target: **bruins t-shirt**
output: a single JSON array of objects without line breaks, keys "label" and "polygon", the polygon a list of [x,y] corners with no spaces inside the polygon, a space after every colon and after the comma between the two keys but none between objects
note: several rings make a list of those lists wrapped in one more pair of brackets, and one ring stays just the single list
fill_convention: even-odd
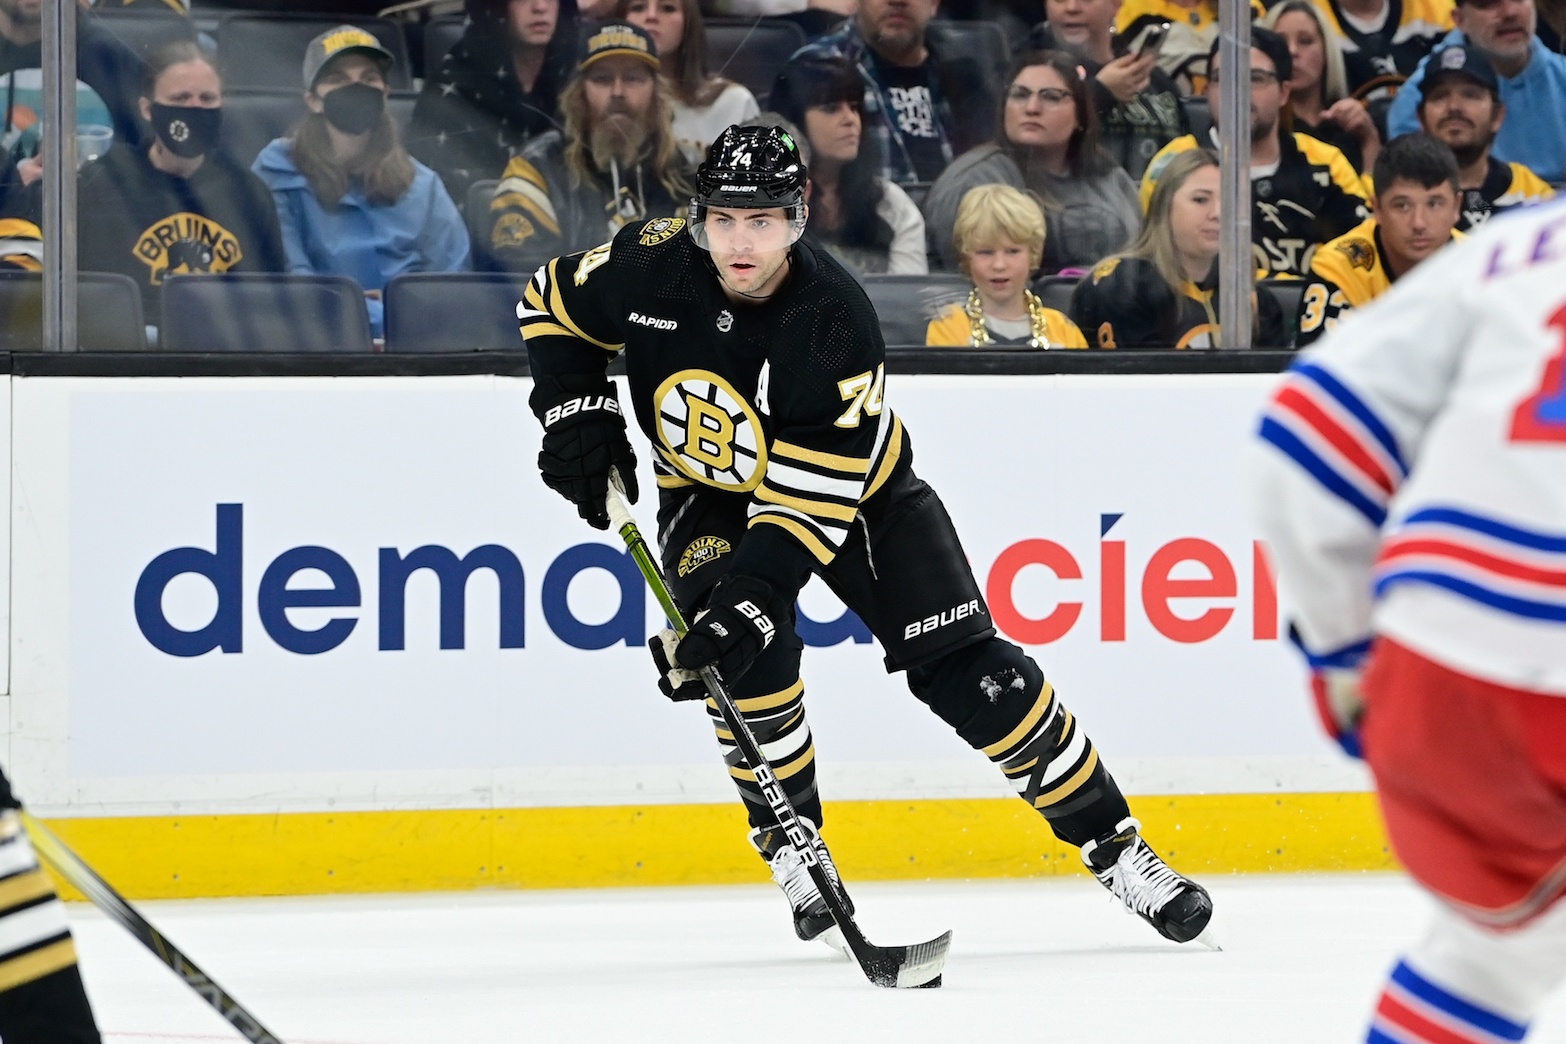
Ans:
[{"label": "bruins t-shirt", "polygon": [[167,277],[180,274],[219,274],[229,272],[281,272],[287,269],[276,208],[269,190],[253,173],[219,153],[209,154],[195,174],[187,179],[167,174],[152,166],[145,150],[116,145],[101,159],[83,167],[80,180],[79,263],[81,270],[123,273],[142,287],[147,322],[158,323],[161,311],[159,291]]}]

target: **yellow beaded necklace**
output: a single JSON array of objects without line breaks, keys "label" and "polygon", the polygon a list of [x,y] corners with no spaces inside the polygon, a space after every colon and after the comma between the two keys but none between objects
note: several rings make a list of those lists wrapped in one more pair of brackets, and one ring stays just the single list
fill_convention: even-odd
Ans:
[{"label": "yellow beaded necklace", "polygon": [[[985,323],[983,309],[979,292],[975,286],[970,292],[964,306],[964,311],[970,322],[970,347],[988,347],[995,343]],[[1048,349],[1052,347],[1048,339],[1045,309],[1040,299],[1029,290],[1024,290],[1031,335],[1027,347],[1034,349]]]}]

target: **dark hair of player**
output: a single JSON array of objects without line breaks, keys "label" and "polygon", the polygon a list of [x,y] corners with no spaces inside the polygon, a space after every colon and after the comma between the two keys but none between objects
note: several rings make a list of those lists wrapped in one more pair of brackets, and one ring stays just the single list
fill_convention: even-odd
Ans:
[{"label": "dark hair of player", "polygon": [[1373,183],[1378,194],[1387,191],[1397,180],[1405,180],[1419,185],[1424,188],[1433,188],[1443,183],[1449,183],[1455,191],[1461,191],[1459,166],[1452,150],[1443,142],[1423,132],[1416,132],[1393,138],[1379,153],[1373,166]]}]

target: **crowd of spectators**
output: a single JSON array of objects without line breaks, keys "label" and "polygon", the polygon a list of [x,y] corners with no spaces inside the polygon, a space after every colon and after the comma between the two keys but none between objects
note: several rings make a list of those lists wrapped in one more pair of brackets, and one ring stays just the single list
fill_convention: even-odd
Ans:
[{"label": "crowd of spectators", "polygon": [[[451,46],[419,65],[401,117],[393,111],[395,54],[366,27],[344,24],[320,33],[302,52],[301,114],[285,135],[243,157],[226,148],[224,63],[199,32],[149,50],[117,36],[104,8],[183,17],[185,0],[80,0],[78,123],[112,129],[114,146],[80,158],[80,267],[132,277],[155,323],[163,280],[182,274],[264,272],[349,276],[363,288],[374,335],[383,333],[382,293],[401,274],[488,271],[523,279],[550,256],[596,247],[627,222],[683,215],[704,149],[726,125],[759,121],[789,128],[809,160],[807,241],[861,275],[968,279],[967,299],[928,315],[931,346],[1171,348],[1223,345],[1217,318],[1219,84],[1217,0],[1014,0],[986,5],[920,0],[647,0],[464,0],[465,25]],[[1505,210],[1547,198],[1566,180],[1566,9],[1543,18],[1532,0],[1252,0],[1249,152],[1255,278],[1253,346],[1306,345],[1442,245]],[[7,99],[0,158],[1,265],[36,269],[40,195],[41,0],[0,0],[0,89]],[[755,19],[800,28],[806,41],[753,91],[709,43],[708,21],[755,10]],[[1070,303],[1046,308],[1039,289],[1075,277]]]}]

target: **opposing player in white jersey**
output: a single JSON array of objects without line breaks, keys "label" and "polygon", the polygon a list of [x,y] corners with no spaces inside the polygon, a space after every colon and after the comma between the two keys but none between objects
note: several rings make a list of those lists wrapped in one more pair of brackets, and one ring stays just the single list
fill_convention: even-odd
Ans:
[{"label": "opposing player in white jersey", "polygon": [[1301,358],[1262,416],[1255,503],[1293,613],[1293,635],[1313,668],[1317,706],[1330,733],[1372,768],[1390,840],[1408,871],[1439,900],[1435,924],[1391,972],[1367,1036],[1373,1044],[1471,1044],[1521,1040],[1546,997],[1566,971],[1566,760],[1566,204],[1558,201],[1494,219],[1466,242],[1444,248]]}]

